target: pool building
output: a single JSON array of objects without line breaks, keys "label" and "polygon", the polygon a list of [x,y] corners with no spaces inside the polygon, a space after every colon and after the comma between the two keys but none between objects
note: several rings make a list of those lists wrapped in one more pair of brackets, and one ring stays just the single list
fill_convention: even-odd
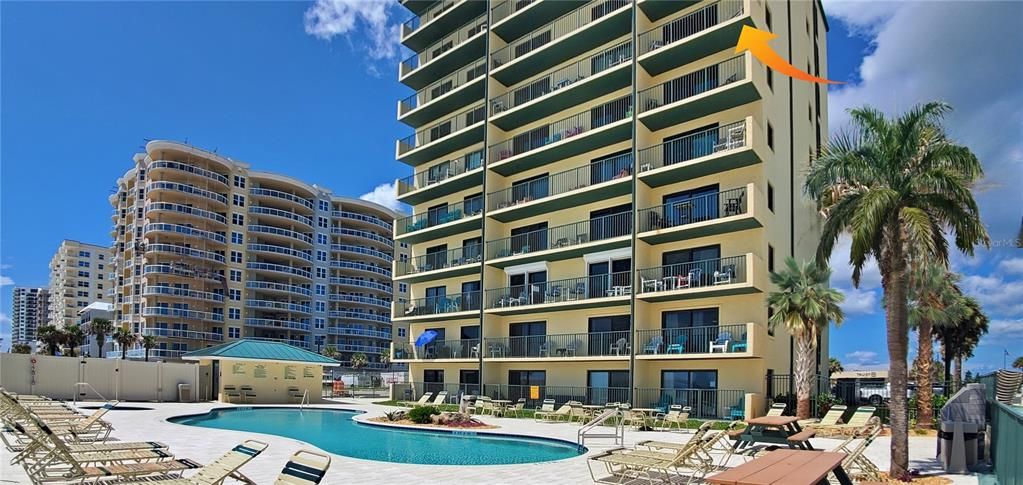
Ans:
[{"label": "pool building", "polygon": [[[394,240],[411,245],[411,259],[394,262],[394,281],[410,288],[410,299],[394,302],[392,320],[409,326],[408,340],[393,343],[392,360],[408,363],[416,392],[482,393],[509,398],[631,402],[636,407],[678,403],[692,406],[694,417],[727,417],[762,412],[764,400],[780,392],[771,376],[792,373],[792,341],[784,329],[768,329],[769,274],[787,258],[812,259],[821,225],[813,207],[798,195],[804,174],[827,134],[827,89],[774,74],[748,52],[734,53],[741,28],[751,26],[780,35],[770,46],[796,67],[826,78],[826,20],[819,2],[734,0],[673,2],[644,0],[439,2],[407,0],[400,2],[416,16],[401,27],[401,42],[416,53],[399,64],[398,80],[415,92],[398,103],[398,118],[415,132],[397,142],[395,157],[414,173],[397,182],[397,198],[413,207],[413,215],[394,222]],[[823,332],[816,361],[824,373],[828,334]]]}]

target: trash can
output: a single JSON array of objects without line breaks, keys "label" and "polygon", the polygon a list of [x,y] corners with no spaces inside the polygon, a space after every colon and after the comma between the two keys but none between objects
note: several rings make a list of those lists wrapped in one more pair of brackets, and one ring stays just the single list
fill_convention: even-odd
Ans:
[{"label": "trash can", "polygon": [[190,384],[178,384],[178,398],[179,402],[192,402],[192,390]]}]

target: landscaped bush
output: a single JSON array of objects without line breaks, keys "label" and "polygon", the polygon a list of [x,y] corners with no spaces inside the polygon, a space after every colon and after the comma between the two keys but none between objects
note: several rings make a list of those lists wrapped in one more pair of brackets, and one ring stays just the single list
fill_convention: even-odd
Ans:
[{"label": "landscaped bush", "polygon": [[422,424],[427,424],[432,422],[431,416],[440,414],[440,412],[435,406],[419,406],[421,407],[416,407],[407,413],[408,418],[415,423]]}]

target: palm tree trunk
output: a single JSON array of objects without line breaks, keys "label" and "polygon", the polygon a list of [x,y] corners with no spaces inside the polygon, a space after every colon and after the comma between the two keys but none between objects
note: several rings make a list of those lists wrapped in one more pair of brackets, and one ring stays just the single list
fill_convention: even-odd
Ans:
[{"label": "palm tree trunk", "polygon": [[955,367],[953,376],[954,382],[954,386],[958,391],[962,386],[962,381],[963,379],[962,374],[963,356],[957,354],[955,357]]},{"label": "palm tree trunk", "polygon": [[908,464],[907,354],[908,350],[908,314],[906,264],[903,255],[902,240],[901,236],[895,236],[896,241],[889,244],[889,253],[885,259],[882,269],[882,283],[885,295],[887,338],[887,344],[890,362],[889,376],[890,392],[891,457],[889,475],[892,479],[909,480]]},{"label": "palm tree trunk", "polygon": [[809,335],[799,335],[797,339],[797,352],[795,364],[796,370],[795,380],[797,399],[797,407],[796,414],[799,419],[805,419],[810,418],[810,407],[811,382],[813,371],[814,343],[813,338]]},{"label": "palm tree trunk", "polygon": [[946,344],[943,339],[940,345],[944,363],[944,383],[943,387],[945,396],[948,397],[954,392],[958,390],[957,385],[954,389],[950,389],[948,384],[951,380],[951,367],[952,363],[951,346]]},{"label": "palm tree trunk", "polygon": [[151,349],[147,348],[145,350],[145,361],[148,362],[149,360],[149,356],[150,350]]},{"label": "palm tree trunk", "polygon": [[933,427],[933,388],[932,383],[933,369],[933,326],[931,321],[922,321],[918,327],[918,351],[917,356],[918,362],[916,379],[917,389],[917,429],[929,429]]},{"label": "palm tree trunk", "polygon": [[122,345],[122,360],[126,360],[126,353],[127,349],[125,345],[124,344],[120,344]]}]

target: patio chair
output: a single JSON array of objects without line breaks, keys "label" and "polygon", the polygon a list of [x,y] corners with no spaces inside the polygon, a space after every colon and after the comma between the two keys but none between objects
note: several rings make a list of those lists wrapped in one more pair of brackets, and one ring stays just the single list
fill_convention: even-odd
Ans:
[{"label": "patio chair", "polygon": [[777,402],[777,403],[772,404],[771,408],[767,411],[766,416],[782,416],[785,411],[787,407],[786,403]]},{"label": "patio chair", "polygon": [[648,292],[646,291],[655,292],[663,290],[663,285],[662,281],[655,279],[647,279],[641,277],[641,292]]},{"label": "patio chair", "polygon": [[[223,483],[226,479],[231,478],[249,484],[257,483],[242,474],[239,469],[264,451],[269,445],[263,442],[255,440],[246,440],[212,462],[197,468],[197,473],[189,477],[169,480],[159,480],[159,485],[214,485]],[[154,483],[151,481],[131,482],[129,485],[141,485]]]},{"label": "patio chair", "polygon": [[715,271],[713,276],[714,278],[714,285],[724,284],[728,284],[732,283],[734,272],[734,265],[728,265],[723,267],[720,271]]},{"label": "patio chair", "polygon": [[610,348],[610,352],[616,355],[627,355],[631,349],[626,338],[619,338]]},{"label": "patio chair", "polygon": [[331,463],[331,456],[303,449],[292,455],[274,482],[275,485],[315,485],[321,482]]},{"label": "patio chair", "polygon": [[554,423],[562,421],[564,419],[566,422],[570,420],[572,407],[568,402],[552,412],[546,413],[545,412],[543,422],[548,423]]},{"label": "patio chair", "polygon": [[582,282],[576,284],[574,290],[569,290],[569,293],[567,297],[568,300],[578,300],[586,297],[586,284]]},{"label": "patio chair", "polygon": [[526,402],[526,398],[520,397],[514,405],[508,407],[506,412],[506,416],[513,416],[521,418],[523,413]]},{"label": "patio chair", "polygon": [[407,401],[400,403],[403,407],[409,407],[409,408],[413,407],[422,406],[426,405],[433,395],[433,392],[425,392],[418,401],[412,402]]},{"label": "patio chair", "polygon": [[736,420],[741,420],[745,418],[745,399],[742,397],[740,397],[735,405],[729,407],[729,419]]},{"label": "patio chair", "polygon": [[482,402],[481,404],[478,400],[477,404],[480,409],[480,415],[489,414],[494,417],[496,409],[492,399],[486,395],[481,398]]},{"label": "patio chair", "polygon": [[847,409],[847,406],[843,405],[832,405],[822,419],[811,419],[801,420],[797,423],[802,427],[829,426],[837,425]]},{"label": "patio chair", "polygon": [[444,404],[445,400],[447,399],[448,393],[447,391],[439,391],[436,395],[431,404],[435,406],[439,405]]},{"label": "patio chair", "polygon": [[555,410],[555,399],[544,399],[541,406],[537,407],[534,413],[534,420],[538,422],[546,421],[547,415],[553,413]]},{"label": "patio chair", "polygon": [[854,432],[865,426],[874,415],[876,411],[876,407],[872,406],[861,406],[854,410],[848,422],[843,424],[826,425],[814,426],[820,436],[836,435],[843,435]]},{"label": "patio chair", "polygon": [[222,399],[225,399],[225,402],[230,403],[234,400],[242,401],[242,396],[235,385],[224,385],[222,392]]},{"label": "patio chair", "polygon": [[670,431],[672,427],[678,427],[680,431],[684,429],[688,430],[688,424],[691,407],[679,405],[671,405],[667,413],[659,414],[656,418],[661,421],[662,430],[663,429]]},{"label": "patio chair", "polygon": [[241,393],[243,402],[254,403],[257,397],[256,393],[253,387],[249,385],[244,385],[239,388]]},{"label": "patio chair", "polygon": [[685,352],[685,346],[689,336],[682,334],[684,335],[679,335],[676,339],[676,343],[670,344],[666,350],[666,353],[670,354],[673,353],[678,353],[680,354]]},{"label": "patio chair", "polygon": [[580,425],[585,423],[587,420],[587,415],[586,410],[582,406],[584,405],[578,401],[569,401],[567,404],[571,407],[568,419],[569,422],[577,421]]},{"label": "patio chair", "polygon": [[543,357],[549,357],[550,351],[550,343],[547,341],[545,341],[540,344],[538,351],[538,356]]},{"label": "patio chair", "polygon": [[649,354],[655,354],[659,353],[660,349],[663,344],[663,337],[659,335],[655,335],[649,341],[644,348],[644,353]]},{"label": "patio chair", "polygon": [[731,336],[730,332],[721,332],[717,338],[713,341],[709,343],[709,353],[713,353],[717,350],[719,350],[723,353],[727,353]]},{"label": "patio chair", "polygon": [[588,461],[588,465],[592,462],[603,464],[607,473],[611,475],[608,479],[598,479],[591,466],[590,471],[595,482],[604,483],[623,483],[639,479],[652,482],[655,477],[661,481],[674,482],[671,476],[689,475],[689,482],[695,479],[701,479],[714,468],[713,460],[710,456],[709,448],[714,442],[706,439],[711,423],[706,421],[686,443],[678,443],[654,441],[638,442],[635,449],[618,448],[591,457]]}]

